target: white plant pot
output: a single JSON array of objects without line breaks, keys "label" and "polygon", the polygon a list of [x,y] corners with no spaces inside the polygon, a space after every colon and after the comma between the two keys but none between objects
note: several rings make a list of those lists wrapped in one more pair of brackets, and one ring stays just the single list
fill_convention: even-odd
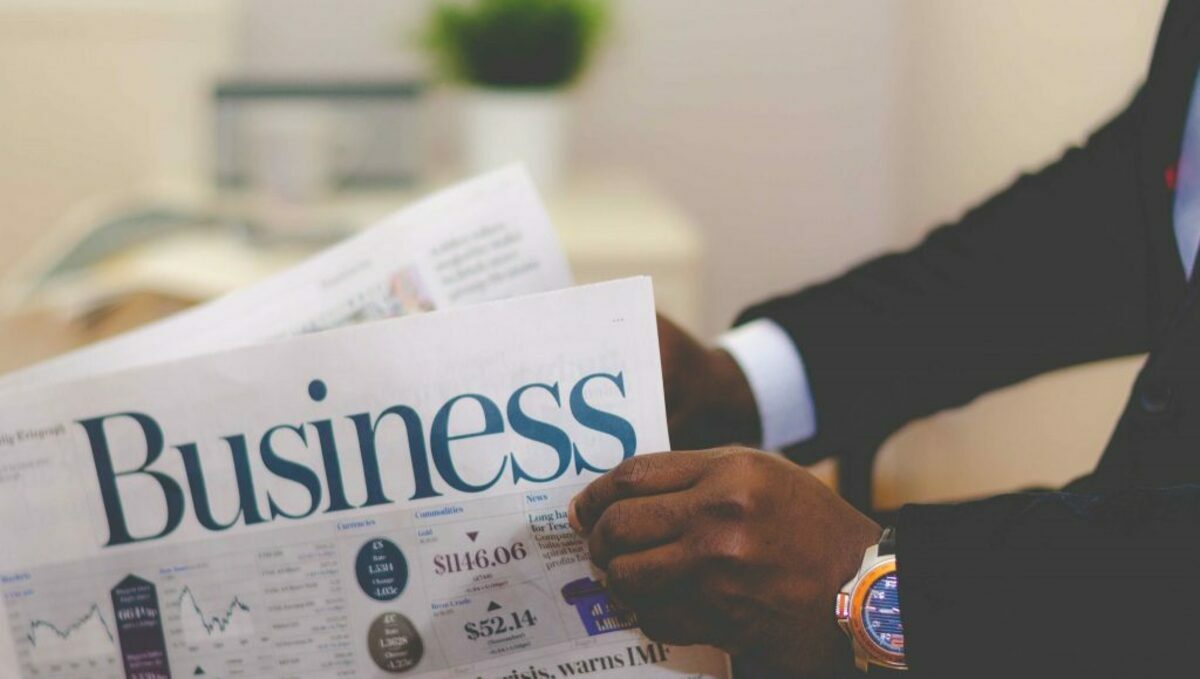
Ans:
[{"label": "white plant pot", "polygon": [[556,90],[534,91],[515,91],[476,89],[468,92],[465,98],[463,114],[463,134],[464,152],[467,169],[477,174],[514,162],[523,162],[540,188],[546,189],[559,182],[564,172],[568,130],[569,107],[566,93]]}]

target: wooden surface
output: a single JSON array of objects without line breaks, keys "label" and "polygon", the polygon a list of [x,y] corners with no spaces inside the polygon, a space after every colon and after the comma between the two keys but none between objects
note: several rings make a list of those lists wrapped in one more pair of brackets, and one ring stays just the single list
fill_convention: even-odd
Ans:
[{"label": "wooden surface", "polygon": [[136,327],[186,308],[188,303],[172,298],[147,294],[135,294],[117,304],[100,309],[76,321],[67,321],[57,314],[34,311],[11,317],[0,319],[0,375]]}]

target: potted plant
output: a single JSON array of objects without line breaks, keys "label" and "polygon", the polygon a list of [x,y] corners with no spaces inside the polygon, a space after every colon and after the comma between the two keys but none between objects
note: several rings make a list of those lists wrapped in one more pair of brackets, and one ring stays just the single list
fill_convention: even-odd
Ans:
[{"label": "potted plant", "polygon": [[567,90],[577,81],[589,62],[605,23],[607,7],[604,0],[442,0],[435,4],[424,41],[443,77],[469,87],[463,113],[463,139],[467,166],[474,171],[483,171],[517,160],[524,161],[535,179],[544,186],[554,183],[562,175],[569,121]]}]

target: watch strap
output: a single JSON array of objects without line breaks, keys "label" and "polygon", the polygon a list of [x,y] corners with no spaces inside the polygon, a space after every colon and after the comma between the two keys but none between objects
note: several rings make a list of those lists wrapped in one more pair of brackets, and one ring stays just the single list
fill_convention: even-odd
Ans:
[{"label": "watch strap", "polygon": [[895,541],[895,527],[887,527],[884,531],[878,544],[877,552],[878,556],[894,556],[896,544]]}]

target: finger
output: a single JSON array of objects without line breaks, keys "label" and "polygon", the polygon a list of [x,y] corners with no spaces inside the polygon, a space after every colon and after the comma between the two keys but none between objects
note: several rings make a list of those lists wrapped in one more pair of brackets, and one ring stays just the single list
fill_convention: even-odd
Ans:
[{"label": "finger", "polygon": [[696,589],[689,585],[689,575],[693,569],[693,556],[677,541],[647,550],[617,556],[612,559],[605,570],[607,587],[615,598],[636,612],[662,606],[679,605],[688,602]]},{"label": "finger", "polygon": [[622,499],[679,491],[690,487],[706,468],[709,457],[700,452],[667,452],[633,457],[624,461],[615,468],[594,481],[572,500],[568,511],[570,524],[578,532],[585,534],[591,531],[595,523],[610,505]]},{"label": "finger", "polygon": [[689,645],[707,643],[714,636],[708,625],[692,605],[680,604],[653,608],[649,608],[637,613],[638,625],[647,637],[657,642],[674,645]]},{"label": "finger", "polygon": [[630,498],[616,502],[608,507],[597,521],[589,535],[588,542],[592,563],[604,570],[613,558],[619,555],[643,550],[668,543],[676,539],[682,534],[685,520],[690,512],[688,493],[679,492],[647,497]]}]

